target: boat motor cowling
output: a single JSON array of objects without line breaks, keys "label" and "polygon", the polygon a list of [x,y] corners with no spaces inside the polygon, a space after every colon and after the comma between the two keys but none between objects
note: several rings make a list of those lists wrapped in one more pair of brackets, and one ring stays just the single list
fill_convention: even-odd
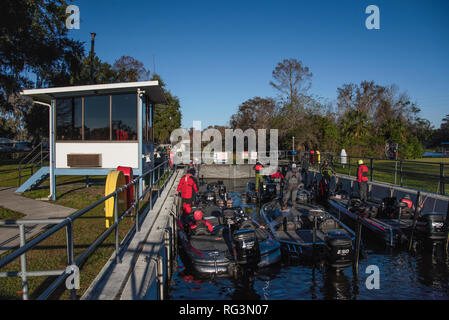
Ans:
[{"label": "boat motor cowling", "polygon": [[417,236],[423,238],[424,240],[428,240],[437,241],[446,240],[447,236],[447,227],[445,226],[445,222],[444,215],[440,213],[436,212],[422,212],[419,217],[416,224],[416,228]]},{"label": "boat motor cowling", "polygon": [[234,247],[236,251],[236,259],[238,264],[244,266],[257,266],[261,259],[259,245],[256,235],[254,230],[248,229],[243,229],[235,232],[233,236]]},{"label": "boat motor cowling", "polygon": [[204,194],[204,200],[211,203],[215,203],[216,198],[216,194],[211,190],[207,190]]},{"label": "boat motor cowling", "polygon": [[326,262],[330,267],[338,269],[342,269],[352,265],[354,256],[353,244],[352,240],[348,234],[340,231],[331,231],[328,235],[325,240],[325,248]]}]

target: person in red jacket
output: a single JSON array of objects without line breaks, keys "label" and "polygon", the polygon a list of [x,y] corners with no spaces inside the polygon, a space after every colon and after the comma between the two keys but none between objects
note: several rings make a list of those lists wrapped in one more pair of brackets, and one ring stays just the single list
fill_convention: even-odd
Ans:
[{"label": "person in red jacket", "polygon": [[367,201],[368,178],[368,168],[365,164],[364,166],[363,160],[359,160],[358,162],[357,175],[357,180],[360,198],[363,201]]},{"label": "person in red jacket", "polygon": [[263,184],[263,177],[261,173],[262,170],[264,166],[263,166],[258,160],[254,166],[253,165],[253,170],[255,170],[255,176],[256,178],[255,189],[257,193],[260,184]]},{"label": "person in red jacket", "polygon": [[195,222],[190,225],[190,229],[193,234],[199,230],[201,229],[203,230],[207,228],[207,229],[209,232],[213,232],[214,228],[208,221],[203,219],[203,212],[199,210],[198,210],[194,212],[194,218]]},{"label": "person in red jacket", "polygon": [[194,201],[194,199],[195,193],[199,193],[198,188],[191,169],[189,169],[188,173],[184,176],[182,177],[178,186],[177,191],[178,193],[181,192],[181,197],[183,201],[183,205],[186,203],[190,205],[192,205]]},{"label": "person in red jacket", "polygon": [[270,176],[276,183],[276,185],[277,193],[281,195],[282,197],[281,191],[282,193],[282,188],[283,182],[285,178],[283,174],[282,176],[281,169],[282,168],[278,168],[276,172]]},{"label": "person in red jacket", "polygon": [[409,213],[414,213],[415,209],[413,202],[408,194],[406,194],[401,200],[400,198],[400,202],[406,203],[407,205],[407,207],[402,211]]}]

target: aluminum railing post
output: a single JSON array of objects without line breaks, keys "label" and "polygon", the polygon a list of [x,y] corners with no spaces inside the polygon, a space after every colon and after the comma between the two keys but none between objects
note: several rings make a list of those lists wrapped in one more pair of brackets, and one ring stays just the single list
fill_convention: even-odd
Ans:
[{"label": "aluminum railing post", "polygon": [[135,207],[136,225],[136,231],[139,232],[140,232],[139,215],[140,197],[137,190],[140,190],[140,180],[138,180],[135,187],[136,187],[135,198],[136,203],[135,201],[136,207]]},{"label": "aluminum railing post", "polygon": [[[20,256],[21,269],[22,289],[22,299],[24,300],[28,300],[28,287],[27,278],[26,257],[26,253],[25,253]],[[26,243],[25,232],[25,226],[22,224],[19,225],[20,237],[20,247],[24,247]]]},{"label": "aluminum railing post", "polygon": [[118,194],[115,194],[114,197],[114,222],[116,223],[115,232],[115,257],[116,263],[120,263],[119,258],[119,233],[118,214],[118,203],[119,199]]},{"label": "aluminum railing post", "polygon": [[[73,224],[71,220],[67,226],[66,225],[66,230],[67,250],[68,266],[70,266],[74,264],[74,254],[73,233]],[[76,288],[71,288],[70,291],[71,300],[76,300]]]},{"label": "aluminum railing post", "polygon": [[158,166],[158,177],[157,181],[158,189],[158,199],[160,195],[160,166]]}]

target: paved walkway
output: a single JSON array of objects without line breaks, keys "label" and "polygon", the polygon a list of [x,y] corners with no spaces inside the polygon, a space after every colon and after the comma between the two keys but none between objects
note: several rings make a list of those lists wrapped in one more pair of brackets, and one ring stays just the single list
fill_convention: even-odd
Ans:
[{"label": "paved walkway", "polygon": [[[63,218],[69,216],[78,210],[70,208],[41,201],[35,200],[20,196],[15,193],[14,192],[16,188],[0,188],[0,206],[26,215],[23,219],[42,219]],[[0,254],[13,248],[19,246],[20,242],[19,235],[19,228],[16,226],[0,226]],[[44,229],[48,225],[29,225],[25,227],[26,233],[26,239],[29,239]]]}]

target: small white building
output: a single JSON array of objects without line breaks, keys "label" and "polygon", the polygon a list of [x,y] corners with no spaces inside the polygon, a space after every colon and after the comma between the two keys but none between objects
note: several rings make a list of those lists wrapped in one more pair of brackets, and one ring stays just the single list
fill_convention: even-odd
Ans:
[{"label": "small white building", "polygon": [[49,144],[50,150],[50,166],[41,169],[21,186],[15,192],[25,192],[44,176],[50,175],[50,189],[51,197],[55,200],[55,175],[107,175],[110,170],[115,170],[118,166],[133,167],[133,175],[140,175],[150,170],[153,164],[154,136],[154,105],[167,103],[163,92],[158,81],[120,83],[23,90],[22,95],[31,97],[35,103],[47,105],[50,109],[49,123],[50,129]]}]

